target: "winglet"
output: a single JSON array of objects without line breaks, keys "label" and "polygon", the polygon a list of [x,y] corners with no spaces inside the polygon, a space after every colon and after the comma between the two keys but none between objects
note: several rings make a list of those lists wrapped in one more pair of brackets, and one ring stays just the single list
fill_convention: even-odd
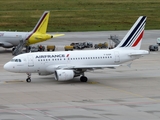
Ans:
[{"label": "winglet", "polygon": [[136,50],[140,49],[141,43],[143,37],[144,31],[145,26],[147,17],[145,16],[140,16],[128,32],[116,48],[127,48],[138,49]]}]

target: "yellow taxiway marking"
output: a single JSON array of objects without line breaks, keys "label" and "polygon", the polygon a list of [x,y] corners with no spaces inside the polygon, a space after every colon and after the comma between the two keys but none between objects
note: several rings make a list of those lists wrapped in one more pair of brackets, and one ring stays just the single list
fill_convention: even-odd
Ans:
[{"label": "yellow taxiway marking", "polygon": [[5,81],[5,83],[15,83],[20,82],[24,82],[26,81],[19,80],[16,80],[12,81]]},{"label": "yellow taxiway marking", "polygon": [[91,82],[87,82],[87,83],[92,84],[99,84],[99,82],[89,81]]}]

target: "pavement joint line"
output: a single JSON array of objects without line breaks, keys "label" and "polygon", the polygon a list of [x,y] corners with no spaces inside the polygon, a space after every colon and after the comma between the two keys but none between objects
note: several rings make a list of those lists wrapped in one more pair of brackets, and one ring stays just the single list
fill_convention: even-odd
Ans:
[{"label": "pavement joint line", "polygon": [[[158,104],[154,102],[144,102],[138,101],[140,102],[127,102],[119,103],[115,103],[109,104],[111,103],[107,104],[95,104],[79,105],[74,105],[58,106],[50,107],[46,107],[40,108],[42,107],[32,108],[19,108],[15,109],[17,108],[12,109],[14,108],[4,109],[0,109],[0,113],[3,112],[8,112],[15,111],[20,114],[25,115],[24,113],[20,112],[21,111],[27,111],[34,110],[38,112],[39,111],[41,113],[45,113],[41,110],[45,110],[58,109],[66,109],[81,108],[93,107],[102,106],[104,107],[109,106],[115,106],[130,105],[143,105],[154,104]],[[51,117],[49,113],[48,116],[49,116]],[[46,111],[45,114],[47,114]]]},{"label": "pavement joint line", "polygon": [[34,118],[23,113],[17,110],[14,111],[32,120],[36,120]]},{"label": "pavement joint line", "polygon": [[144,98],[146,98],[152,101],[159,102],[160,102],[160,101],[152,98],[146,97],[142,95],[134,93],[124,90],[117,88],[116,88],[102,84],[100,84],[98,85],[104,86],[111,89],[125,93],[129,94],[133,96]]}]

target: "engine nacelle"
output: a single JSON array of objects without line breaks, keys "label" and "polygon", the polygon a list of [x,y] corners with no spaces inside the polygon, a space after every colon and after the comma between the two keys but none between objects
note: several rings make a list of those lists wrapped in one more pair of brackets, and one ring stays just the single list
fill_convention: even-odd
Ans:
[{"label": "engine nacelle", "polygon": [[0,46],[4,47],[5,48],[12,48],[14,46],[10,43],[6,42],[3,43],[5,44],[0,44]]},{"label": "engine nacelle", "polygon": [[74,75],[74,71],[72,70],[56,70],[55,73],[55,79],[58,81],[65,81],[73,79]]}]

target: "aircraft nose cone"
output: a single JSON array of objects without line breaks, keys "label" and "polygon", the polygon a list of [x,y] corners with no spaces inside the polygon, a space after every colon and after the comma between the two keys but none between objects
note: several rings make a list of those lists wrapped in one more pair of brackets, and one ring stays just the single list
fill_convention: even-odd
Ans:
[{"label": "aircraft nose cone", "polygon": [[10,67],[9,63],[6,63],[3,67],[5,70],[10,71]]}]

